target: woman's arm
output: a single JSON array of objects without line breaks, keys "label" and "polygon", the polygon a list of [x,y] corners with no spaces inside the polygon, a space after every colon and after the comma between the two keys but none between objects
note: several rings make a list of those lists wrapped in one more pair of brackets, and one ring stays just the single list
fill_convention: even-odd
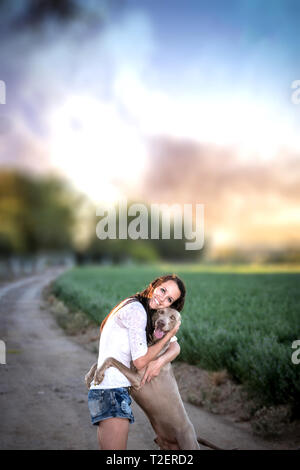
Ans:
[{"label": "woman's arm", "polygon": [[179,328],[180,324],[180,322],[178,322],[174,328],[167,333],[166,332],[165,336],[153,345],[149,347],[146,354],[134,360],[133,363],[137,370],[143,369],[146,366],[156,357],[163,348],[177,332]]},{"label": "woman's arm", "polygon": [[166,352],[160,356],[156,359],[150,362],[147,367],[141,383],[142,387],[146,382],[150,382],[152,378],[158,376],[162,367],[166,364],[173,361],[180,353],[180,346],[177,341],[173,341],[169,346]]}]

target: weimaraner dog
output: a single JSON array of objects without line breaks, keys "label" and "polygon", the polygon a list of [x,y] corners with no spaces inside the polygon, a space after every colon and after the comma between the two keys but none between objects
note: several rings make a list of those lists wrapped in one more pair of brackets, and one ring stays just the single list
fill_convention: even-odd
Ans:
[{"label": "weimaraner dog", "polygon": [[[104,362],[97,370],[97,363],[93,364],[90,370],[85,377],[85,383],[89,389],[90,383],[94,379],[95,384],[100,384],[104,377],[105,370],[110,367],[115,367],[121,371],[131,383],[131,395],[147,416],[154,430],[157,434],[155,441],[160,449],[189,450],[200,449],[198,441],[211,448],[218,449],[218,447],[202,439],[197,439],[194,428],[187,414],[179,392],[177,384],[172,368],[171,363],[167,363],[161,370],[159,375],[143,386],[140,385],[146,368],[137,371],[131,361],[131,367],[130,369],[116,359],[109,357]],[[176,323],[180,318],[180,313],[171,308],[158,309],[153,316],[153,323],[154,331],[149,346],[157,341],[168,331],[174,327]],[[169,344],[168,342],[159,355],[163,354],[166,350]]]}]

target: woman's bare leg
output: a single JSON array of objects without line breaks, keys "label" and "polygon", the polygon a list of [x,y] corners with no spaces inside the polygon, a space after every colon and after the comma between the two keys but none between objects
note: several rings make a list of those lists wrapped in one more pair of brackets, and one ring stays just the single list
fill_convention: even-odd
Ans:
[{"label": "woman's bare leg", "polygon": [[99,424],[97,433],[99,445],[101,450],[126,450],[127,446],[127,442],[129,429],[129,420],[124,418],[110,418],[99,422]]}]

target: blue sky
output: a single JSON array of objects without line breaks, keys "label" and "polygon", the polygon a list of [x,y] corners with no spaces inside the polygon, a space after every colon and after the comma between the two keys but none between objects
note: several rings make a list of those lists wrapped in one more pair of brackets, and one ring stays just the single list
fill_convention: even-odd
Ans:
[{"label": "blue sky", "polygon": [[[269,106],[275,106],[275,113],[280,108],[286,110],[294,124],[298,123],[298,109],[291,104],[291,83],[300,77],[299,51],[300,47],[300,2],[296,0],[237,0],[187,1],[127,0],[116,16],[112,14],[106,28],[114,31],[116,46],[108,46],[106,57],[111,54],[113,63],[122,62],[135,69],[143,83],[172,97],[189,97],[201,100],[205,96],[245,95],[251,100],[259,99]],[[9,81],[7,92],[12,102],[18,94],[19,83],[30,74],[28,70],[31,57],[38,54],[38,42],[26,32],[19,44],[9,45],[10,39],[17,34],[15,30],[12,34],[7,33],[6,51],[2,52],[2,78]],[[57,68],[63,69],[60,81],[66,81],[88,72],[82,70],[87,65],[83,60],[80,64],[80,52],[75,62],[71,35],[57,42],[56,50],[50,46],[52,65],[52,74],[60,73]],[[101,59],[101,32],[87,29],[83,37],[85,49],[89,51],[94,62]],[[87,11],[94,11],[101,2],[93,0],[79,1]],[[22,99],[25,114],[30,120],[30,106]],[[100,75],[102,89],[110,94],[109,86]],[[23,1],[15,1],[13,11],[21,8]],[[135,18],[131,23],[124,24],[124,17]],[[41,55],[47,55],[47,48],[41,44]],[[118,44],[118,27],[122,33]],[[105,81],[115,73],[112,69]],[[103,72],[98,66],[98,73]],[[124,45],[126,36],[128,44]],[[94,63],[90,68],[95,69]]]},{"label": "blue sky", "polygon": [[[300,68],[299,54],[300,46],[300,3],[296,1],[271,1],[242,0],[236,1],[190,2],[145,2],[149,5],[146,10],[152,20],[156,38],[159,43],[160,73],[161,82],[167,87],[172,77],[178,77],[175,87],[198,93],[204,88],[212,87],[222,92],[230,89],[243,90],[252,95],[261,95],[265,101],[280,102],[284,106],[291,108],[289,99],[290,95],[290,83],[299,76]],[[160,8],[159,3],[165,5]]]}]

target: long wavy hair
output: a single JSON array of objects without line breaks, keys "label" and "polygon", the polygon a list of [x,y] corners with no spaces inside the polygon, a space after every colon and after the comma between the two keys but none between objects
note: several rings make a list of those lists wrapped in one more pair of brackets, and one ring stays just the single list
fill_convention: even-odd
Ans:
[{"label": "long wavy hair", "polygon": [[110,313],[105,317],[100,326],[100,333],[101,333],[106,322],[111,315],[116,312],[120,308],[127,304],[138,300],[144,307],[146,311],[147,315],[147,319],[146,332],[147,342],[150,342],[153,331],[152,322],[152,315],[157,310],[149,308],[149,301],[152,296],[154,289],[163,283],[167,281],[171,280],[175,281],[180,291],[181,296],[170,306],[180,312],[183,309],[185,300],[186,290],[184,282],[177,276],[174,274],[169,275],[161,276],[155,279],[142,291],[137,293],[132,296],[128,298],[127,302],[123,303],[126,299],[124,299],[112,309]]}]

